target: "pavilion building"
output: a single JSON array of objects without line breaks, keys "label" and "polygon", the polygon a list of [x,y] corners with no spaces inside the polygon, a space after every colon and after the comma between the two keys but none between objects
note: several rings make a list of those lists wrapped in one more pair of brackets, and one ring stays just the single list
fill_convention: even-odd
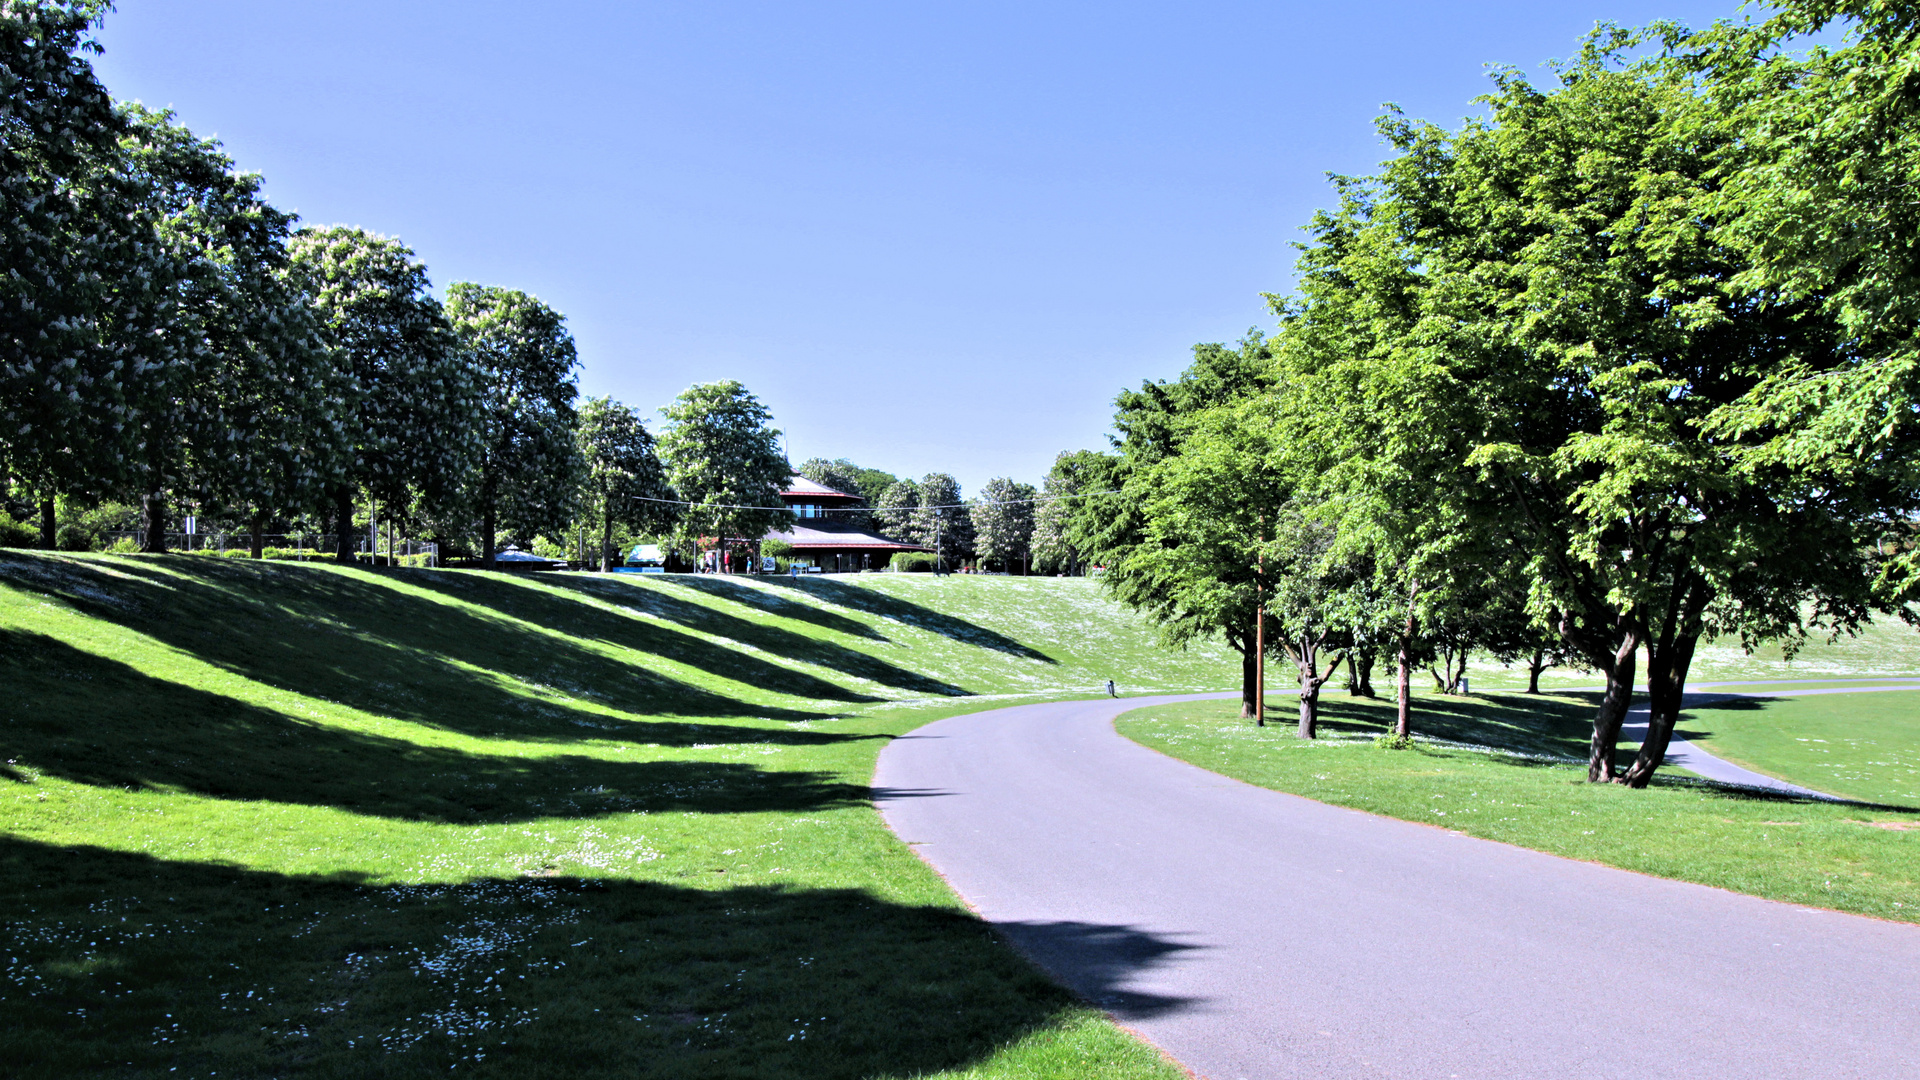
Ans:
[{"label": "pavilion building", "polygon": [[865,509],[865,498],[825,486],[798,474],[792,477],[781,499],[800,520],[790,529],[769,533],[767,539],[780,539],[791,545],[793,562],[827,573],[843,573],[885,568],[894,554],[901,552],[931,552],[931,548],[889,540],[860,526],[860,520],[867,515],[851,512]]}]

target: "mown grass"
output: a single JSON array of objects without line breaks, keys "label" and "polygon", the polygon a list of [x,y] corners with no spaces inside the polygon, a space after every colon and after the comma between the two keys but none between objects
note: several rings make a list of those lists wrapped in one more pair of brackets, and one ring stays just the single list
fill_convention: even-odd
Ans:
[{"label": "mown grass", "polygon": [[875,756],[889,738],[943,715],[1088,691],[1110,676],[1143,690],[1220,686],[1235,669],[1223,655],[1159,651],[1144,628],[1077,581],[978,578],[769,581],[363,570],[192,557],[3,555],[0,564],[0,1054],[8,1076],[1163,1077],[1178,1071],[1010,953],[877,819],[869,787]]},{"label": "mown grass", "polygon": [[[1836,804],[1723,788],[1665,770],[1646,791],[1585,783],[1584,750],[1594,703],[1592,695],[1544,695],[1498,692],[1466,697],[1417,695],[1413,729],[1426,737],[1407,750],[1376,746],[1392,715],[1392,703],[1334,696],[1325,702],[1322,741],[1299,741],[1284,714],[1262,729],[1237,716],[1235,703],[1211,701],[1138,709],[1119,718],[1121,734],[1176,757],[1259,786],[1556,854],[1801,904],[1920,922],[1920,836],[1920,800],[1889,800],[1883,805]],[[1703,713],[1683,719],[1682,731],[1693,731]],[[1807,698],[1809,706],[1837,698]]]},{"label": "mown grass", "polygon": [[[1811,788],[1855,800],[1920,806],[1920,691],[1872,691],[1862,692],[1732,699],[1709,702],[1690,710],[1677,730],[1696,745],[1736,764]],[[1764,692],[1764,687],[1736,687],[1743,691]]]},{"label": "mown grass", "polygon": [[[1920,676],[1920,633],[1894,617],[1862,626],[1857,634],[1829,642],[1821,635],[1808,640],[1790,660],[1779,643],[1767,643],[1748,654],[1734,638],[1709,639],[1701,644],[1690,666],[1690,685],[1732,680],[1801,680],[1896,676]],[[1526,685],[1525,667],[1507,667],[1483,655],[1472,658],[1468,671],[1475,689],[1523,689]],[[1594,673],[1562,668],[1543,672],[1542,688],[1574,688],[1600,685],[1601,679]],[[1636,669],[1644,679],[1647,660],[1643,649]]]}]

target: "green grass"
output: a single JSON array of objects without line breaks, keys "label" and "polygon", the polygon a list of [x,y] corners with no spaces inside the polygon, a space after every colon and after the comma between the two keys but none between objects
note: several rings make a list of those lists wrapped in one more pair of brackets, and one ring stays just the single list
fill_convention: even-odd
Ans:
[{"label": "green grass", "polygon": [[1825,792],[1861,801],[1920,806],[1920,691],[1875,691],[1871,692],[1730,700],[1690,710],[1679,727],[1680,734],[1709,752],[1751,769]]},{"label": "green grass", "polygon": [[[1412,726],[1427,739],[1400,751],[1374,745],[1392,717],[1392,704],[1335,696],[1325,699],[1322,741],[1297,740],[1290,717],[1277,714],[1265,729],[1237,717],[1236,703],[1212,701],[1138,709],[1119,718],[1120,732],[1161,752],[1260,786],[1551,853],[1791,902],[1905,921],[1920,921],[1920,848],[1907,830],[1920,828],[1920,799],[1878,806],[1836,804],[1728,790],[1664,770],[1646,791],[1585,783],[1584,754],[1595,697],[1494,692],[1468,698],[1417,695]],[[1683,732],[1709,723],[1702,711],[1682,719]],[[1847,698],[1804,698],[1810,705]]]},{"label": "green grass", "polygon": [[[1709,640],[1701,644],[1690,667],[1689,684],[1736,680],[1848,679],[1883,676],[1920,676],[1920,633],[1894,618],[1864,626],[1859,634],[1830,643],[1821,638],[1811,640],[1789,661],[1778,644],[1764,644],[1752,654],[1745,653],[1736,639]],[[1482,654],[1470,662],[1469,672],[1474,688],[1499,689],[1525,689],[1525,667],[1504,667]],[[1542,689],[1598,686],[1601,680],[1598,675],[1567,669],[1551,669],[1542,676]],[[1648,664],[1643,650],[1636,669],[1643,681]],[[1388,692],[1388,686],[1376,686],[1377,691]],[[1432,686],[1431,678],[1422,685]]]},{"label": "green grass", "polygon": [[868,788],[876,755],[890,738],[943,715],[1088,692],[1109,676],[1135,690],[1219,687],[1237,668],[1219,652],[1164,653],[1144,627],[1079,580],[883,576],[813,581],[367,570],[191,557],[6,555],[0,565],[0,1059],[13,1076],[1171,1077],[1177,1069],[1015,957],[877,818]]}]

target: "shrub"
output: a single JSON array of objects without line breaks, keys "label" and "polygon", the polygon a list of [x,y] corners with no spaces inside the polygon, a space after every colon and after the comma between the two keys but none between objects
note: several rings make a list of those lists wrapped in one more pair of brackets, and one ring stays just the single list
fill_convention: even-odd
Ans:
[{"label": "shrub", "polygon": [[895,572],[918,573],[935,572],[936,558],[932,553],[914,552],[897,552],[892,557],[888,567]]},{"label": "shrub", "polygon": [[29,548],[38,546],[39,532],[37,528],[26,522],[17,521],[4,511],[0,511],[0,547]]}]

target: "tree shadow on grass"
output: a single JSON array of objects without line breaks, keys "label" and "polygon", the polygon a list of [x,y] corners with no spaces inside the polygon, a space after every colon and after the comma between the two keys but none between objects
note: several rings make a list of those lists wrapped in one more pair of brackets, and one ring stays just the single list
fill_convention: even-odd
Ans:
[{"label": "tree shadow on grass", "polygon": [[[774,587],[803,592],[846,608],[897,620],[920,629],[936,633],[962,643],[1051,664],[1058,663],[1052,657],[1023,643],[972,622],[871,588],[835,581],[813,578],[790,579],[770,576],[761,580]],[[706,587],[700,578],[693,578],[696,587]]]},{"label": "tree shadow on grass", "polygon": [[[1558,694],[1552,697],[1505,693],[1470,697],[1422,696],[1414,698],[1410,725],[1416,734],[1522,754],[1585,759],[1598,694]],[[1320,724],[1331,733],[1370,737],[1383,733],[1394,717],[1393,701],[1337,697],[1322,697]]]},{"label": "tree shadow on grass", "polygon": [[[56,596],[86,614],[154,638],[216,666],[268,685],[379,714],[474,735],[553,741],[612,738],[638,742],[831,741],[833,734],[737,729],[626,721],[575,705],[579,697],[628,713],[690,717],[758,717],[776,720],[818,719],[818,714],[717,693],[591,648],[558,628],[491,613],[486,601],[503,592],[539,592],[499,575],[402,570],[386,580],[367,571],[190,556],[88,560],[0,554],[0,579]],[[673,629],[602,611],[599,617],[620,623],[621,644],[642,655],[662,656],[733,681],[743,689],[854,704],[878,699]],[[406,588],[424,581],[479,607],[450,604]]]},{"label": "tree shadow on grass", "polygon": [[[752,579],[764,585],[778,585],[782,588],[758,588],[744,583],[738,575],[676,575],[647,575],[647,584],[667,587],[648,591],[659,595],[673,588],[681,588],[732,601],[778,617],[806,623],[846,635],[884,643],[891,640],[873,626],[814,603],[805,602],[786,595],[793,592],[790,579],[769,575],[757,575]],[[636,587],[632,581],[592,575],[583,579],[568,577],[563,583],[613,597],[630,593]]]},{"label": "tree shadow on grass", "polygon": [[[585,595],[626,610],[620,615],[593,604],[582,604],[535,587],[500,592],[495,603],[500,610],[524,620],[629,647],[634,628],[647,628],[646,616],[664,619],[692,630],[731,640],[774,655],[824,667],[858,679],[928,696],[969,696],[967,689],[894,665],[883,659],[831,642],[671,596],[668,590],[580,576],[555,574],[527,583]],[[733,585],[739,595],[702,590],[744,603],[766,600],[759,590]],[[431,588],[449,588],[447,577],[422,577],[419,583]],[[790,617],[787,609],[802,606],[785,602],[768,615]],[[462,591],[462,599],[472,599],[471,591]]]},{"label": "tree shadow on grass", "polygon": [[[354,875],[302,876],[0,837],[0,886],[7,938],[0,988],[0,1056],[21,1080],[102,1074],[342,1077],[712,1077],[823,1080],[913,1076],[978,1064],[1002,1046],[1061,1022],[1073,999],[1000,944],[986,925],[960,910],[891,903],[860,890],[757,886],[714,889],[612,878],[485,878],[445,884],[377,884]],[[1083,926],[1077,932],[1106,941],[1113,963],[1089,989],[1092,997],[1124,997],[1130,1016],[1165,1014],[1188,1002],[1126,993],[1124,981],[1175,947],[1128,927]]]},{"label": "tree shadow on grass", "polygon": [[225,696],[149,676],[121,662],[83,651],[45,635],[0,628],[0,685],[7,686],[7,710],[0,717],[0,759],[11,759],[8,776],[24,781],[24,766],[79,783],[135,789],[173,789],[222,798],[330,807],[354,813],[409,820],[479,823],[648,811],[715,813],[795,812],[865,803],[868,789],[816,772],[764,770],[744,764],[695,760],[622,762],[584,755],[502,756],[431,746],[309,721]]}]

